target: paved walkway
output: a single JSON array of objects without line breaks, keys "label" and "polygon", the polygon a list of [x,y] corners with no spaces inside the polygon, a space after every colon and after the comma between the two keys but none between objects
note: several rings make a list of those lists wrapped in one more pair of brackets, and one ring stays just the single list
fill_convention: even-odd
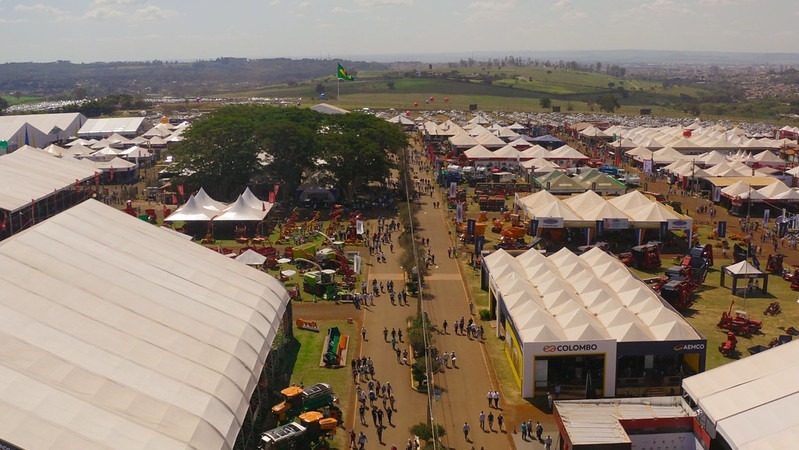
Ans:
[{"label": "paved walkway", "polygon": [[[439,352],[456,352],[457,366],[447,368],[435,375],[435,385],[441,388],[432,404],[432,411],[435,421],[446,429],[446,434],[441,440],[444,448],[459,449],[480,449],[515,448],[513,436],[521,443],[520,435],[508,431],[508,427],[516,428],[520,418],[540,417],[541,413],[532,407],[502,411],[504,401],[500,400],[500,409],[489,409],[485,396],[489,389],[501,391],[483,343],[462,335],[455,335],[451,324],[447,334],[435,333],[434,340]],[[386,293],[375,299],[375,306],[362,310],[362,320],[367,330],[367,339],[360,347],[362,355],[371,357],[375,365],[377,378],[381,383],[390,382],[395,392],[397,412],[393,416],[393,426],[388,426],[383,433],[383,442],[387,448],[394,444],[403,450],[410,435],[408,430],[411,425],[426,421],[428,406],[427,395],[412,390],[411,368],[398,363],[390,342],[383,340],[382,327],[403,329],[403,341],[397,345],[407,349],[406,321],[416,313],[418,299],[409,297],[410,306],[396,306],[391,304]],[[446,209],[433,209],[433,200],[442,200],[437,193],[435,198],[423,197],[419,216],[419,236],[430,239],[430,251],[435,257],[436,265],[431,267],[425,282],[423,306],[434,324],[440,328],[444,319],[450,324],[463,317],[469,322],[469,300],[457,260],[447,258],[447,248],[453,245],[446,221],[450,219]],[[394,280],[397,292],[403,287],[403,274],[398,262],[400,249],[395,247],[396,254],[386,253],[387,263],[378,263],[373,259],[367,262],[369,286],[373,278],[381,281]],[[381,448],[371,417],[367,417],[367,426],[360,426],[356,410],[346,424],[357,432],[364,431],[368,438],[367,448]],[[481,430],[478,420],[481,411],[505,415],[505,430],[501,432],[495,422],[493,430]],[[471,429],[468,442],[464,437],[463,425],[467,421]],[[420,178],[431,178],[429,172],[419,171]],[[374,232],[376,224],[371,222],[368,227]]]}]

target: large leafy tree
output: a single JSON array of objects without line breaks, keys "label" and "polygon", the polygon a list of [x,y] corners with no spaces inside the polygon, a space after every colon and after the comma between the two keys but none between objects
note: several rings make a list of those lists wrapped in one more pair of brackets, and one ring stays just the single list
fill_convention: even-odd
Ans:
[{"label": "large leafy tree", "polygon": [[389,152],[395,153],[407,145],[407,136],[395,125],[370,115],[359,113],[329,116],[321,140],[324,146],[324,157],[327,169],[337,181],[338,188],[346,199],[352,200],[358,188],[370,182],[380,182],[388,176],[391,166]]},{"label": "large leafy tree", "polygon": [[[211,195],[230,201],[257,177],[285,184],[285,191],[292,192],[310,172],[323,168],[331,173],[345,197],[351,199],[359,187],[370,182],[383,180],[388,174],[391,166],[389,153],[396,152],[408,144],[406,135],[395,125],[369,115],[358,113],[326,116],[308,109],[240,105],[220,108],[206,118],[194,123],[175,152],[178,168],[181,172],[180,181],[193,190],[203,186]],[[317,163],[322,158],[327,164],[318,167]]]},{"label": "large leafy tree", "polygon": [[261,120],[259,130],[259,136],[263,141],[267,156],[268,164],[266,171],[271,180],[283,183],[286,191],[292,192],[302,183],[303,175],[307,170],[314,168],[321,153],[317,140],[317,134],[323,118],[321,114],[307,109],[289,109],[267,108]]},{"label": "large leafy tree", "polygon": [[258,158],[263,149],[262,142],[258,136],[258,109],[251,106],[229,106],[215,111],[208,118],[195,122],[185,134],[184,139],[175,150],[177,168],[181,174],[177,179],[193,190],[203,187],[210,195],[227,200],[233,200],[236,194],[242,192],[254,174],[261,169]]}]

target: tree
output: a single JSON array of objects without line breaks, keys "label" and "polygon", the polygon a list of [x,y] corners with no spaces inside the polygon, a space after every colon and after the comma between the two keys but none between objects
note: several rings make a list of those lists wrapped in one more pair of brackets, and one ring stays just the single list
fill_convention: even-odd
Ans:
[{"label": "tree", "polygon": [[547,97],[542,97],[541,99],[540,97],[539,103],[542,108],[547,109],[551,107],[552,103],[551,104],[551,99]]},{"label": "tree", "polygon": [[308,109],[295,109],[269,108],[261,118],[262,122],[259,126],[258,135],[263,141],[264,148],[268,156],[268,164],[265,171],[273,181],[284,183],[286,192],[293,192],[302,182],[304,173],[306,169],[315,167],[315,162],[321,154],[321,150],[317,137],[317,133],[323,118],[321,114]]},{"label": "tree", "polygon": [[393,81],[389,81],[388,83],[387,81],[387,86],[389,90],[394,90],[395,88],[395,83]]},{"label": "tree", "polygon": [[9,103],[8,102],[5,98],[1,97],[0,98],[0,113],[4,111],[5,109],[9,107]]},{"label": "tree", "polygon": [[598,99],[596,103],[600,106],[600,110],[612,113],[618,108],[620,107],[618,100],[615,95],[609,94],[605,94]]},{"label": "tree", "polygon": [[261,167],[257,158],[263,149],[261,141],[257,138],[256,127],[257,107],[237,105],[221,108],[213,112],[208,118],[195,122],[184,135],[184,139],[175,149],[175,158],[179,175],[177,182],[185,184],[191,191],[202,187],[211,195],[224,200],[234,200],[234,196],[244,190],[251,178]]}]

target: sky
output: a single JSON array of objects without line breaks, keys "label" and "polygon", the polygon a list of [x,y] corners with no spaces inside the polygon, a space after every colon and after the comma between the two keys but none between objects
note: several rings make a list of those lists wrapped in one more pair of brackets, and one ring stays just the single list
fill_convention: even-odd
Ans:
[{"label": "sky", "polygon": [[513,56],[525,51],[623,50],[680,50],[773,53],[799,51],[799,3],[795,0],[341,0],[11,0],[0,0],[0,62],[41,62],[63,60],[75,62],[215,59],[222,56],[256,58],[280,57],[362,59],[387,61],[424,59],[420,55],[494,52]]}]

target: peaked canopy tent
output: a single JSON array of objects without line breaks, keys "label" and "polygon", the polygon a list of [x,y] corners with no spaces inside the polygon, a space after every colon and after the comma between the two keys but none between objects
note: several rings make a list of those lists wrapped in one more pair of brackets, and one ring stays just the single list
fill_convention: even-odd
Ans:
[{"label": "peaked canopy tent", "polygon": [[19,448],[56,449],[232,449],[249,409],[250,400],[259,380],[273,341],[281,325],[291,326],[285,315],[289,301],[288,293],[276,279],[91,199],[0,243],[0,258],[5,262],[0,277],[0,323],[0,368],[4,382],[0,388],[0,402],[4,403],[0,431],[3,441]]},{"label": "peaked canopy tent", "polygon": [[645,359],[658,355],[655,369],[667,372],[676,365],[689,373],[701,372],[704,368],[706,342],[704,337],[616,258],[595,248],[579,256],[565,248],[547,257],[533,249],[515,257],[500,249],[483,258],[482,287],[489,291],[489,309],[497,318],[497,335],[503,336],[512,367],[521,383],[522,396],[528,398],[546,394],[557,383],[562,385],[562,397],[581,398],[593,396],[610,397],[633,375],[644,377]]},{"label": "peaked canopy tent", "polygon": [[[768,284],[768,273],[761,271],[745,260],[743,260],[735,264],[724,266],[722,266],[720,273],[720,283],[721,287],[725,287],[725,278],[728,276],[732,278],[732,284],[731,288],[734,295],[738,292],[738,280],[742,279],[749,283],[749,280],[763,279],[762,288],[762,293],[766,295]],[[747,290],[750,286],[746,286]]]},{"label": "peaked canopy tent", "polygon": [[250,221],[262,221],[269,211],[265,207],[259,208],[251,206],[249,202],[245,199],[243,195],[240,195],[234,203],[226,210],[221,214],[212,220],[220,222],[231,221],[245,222]]}]

